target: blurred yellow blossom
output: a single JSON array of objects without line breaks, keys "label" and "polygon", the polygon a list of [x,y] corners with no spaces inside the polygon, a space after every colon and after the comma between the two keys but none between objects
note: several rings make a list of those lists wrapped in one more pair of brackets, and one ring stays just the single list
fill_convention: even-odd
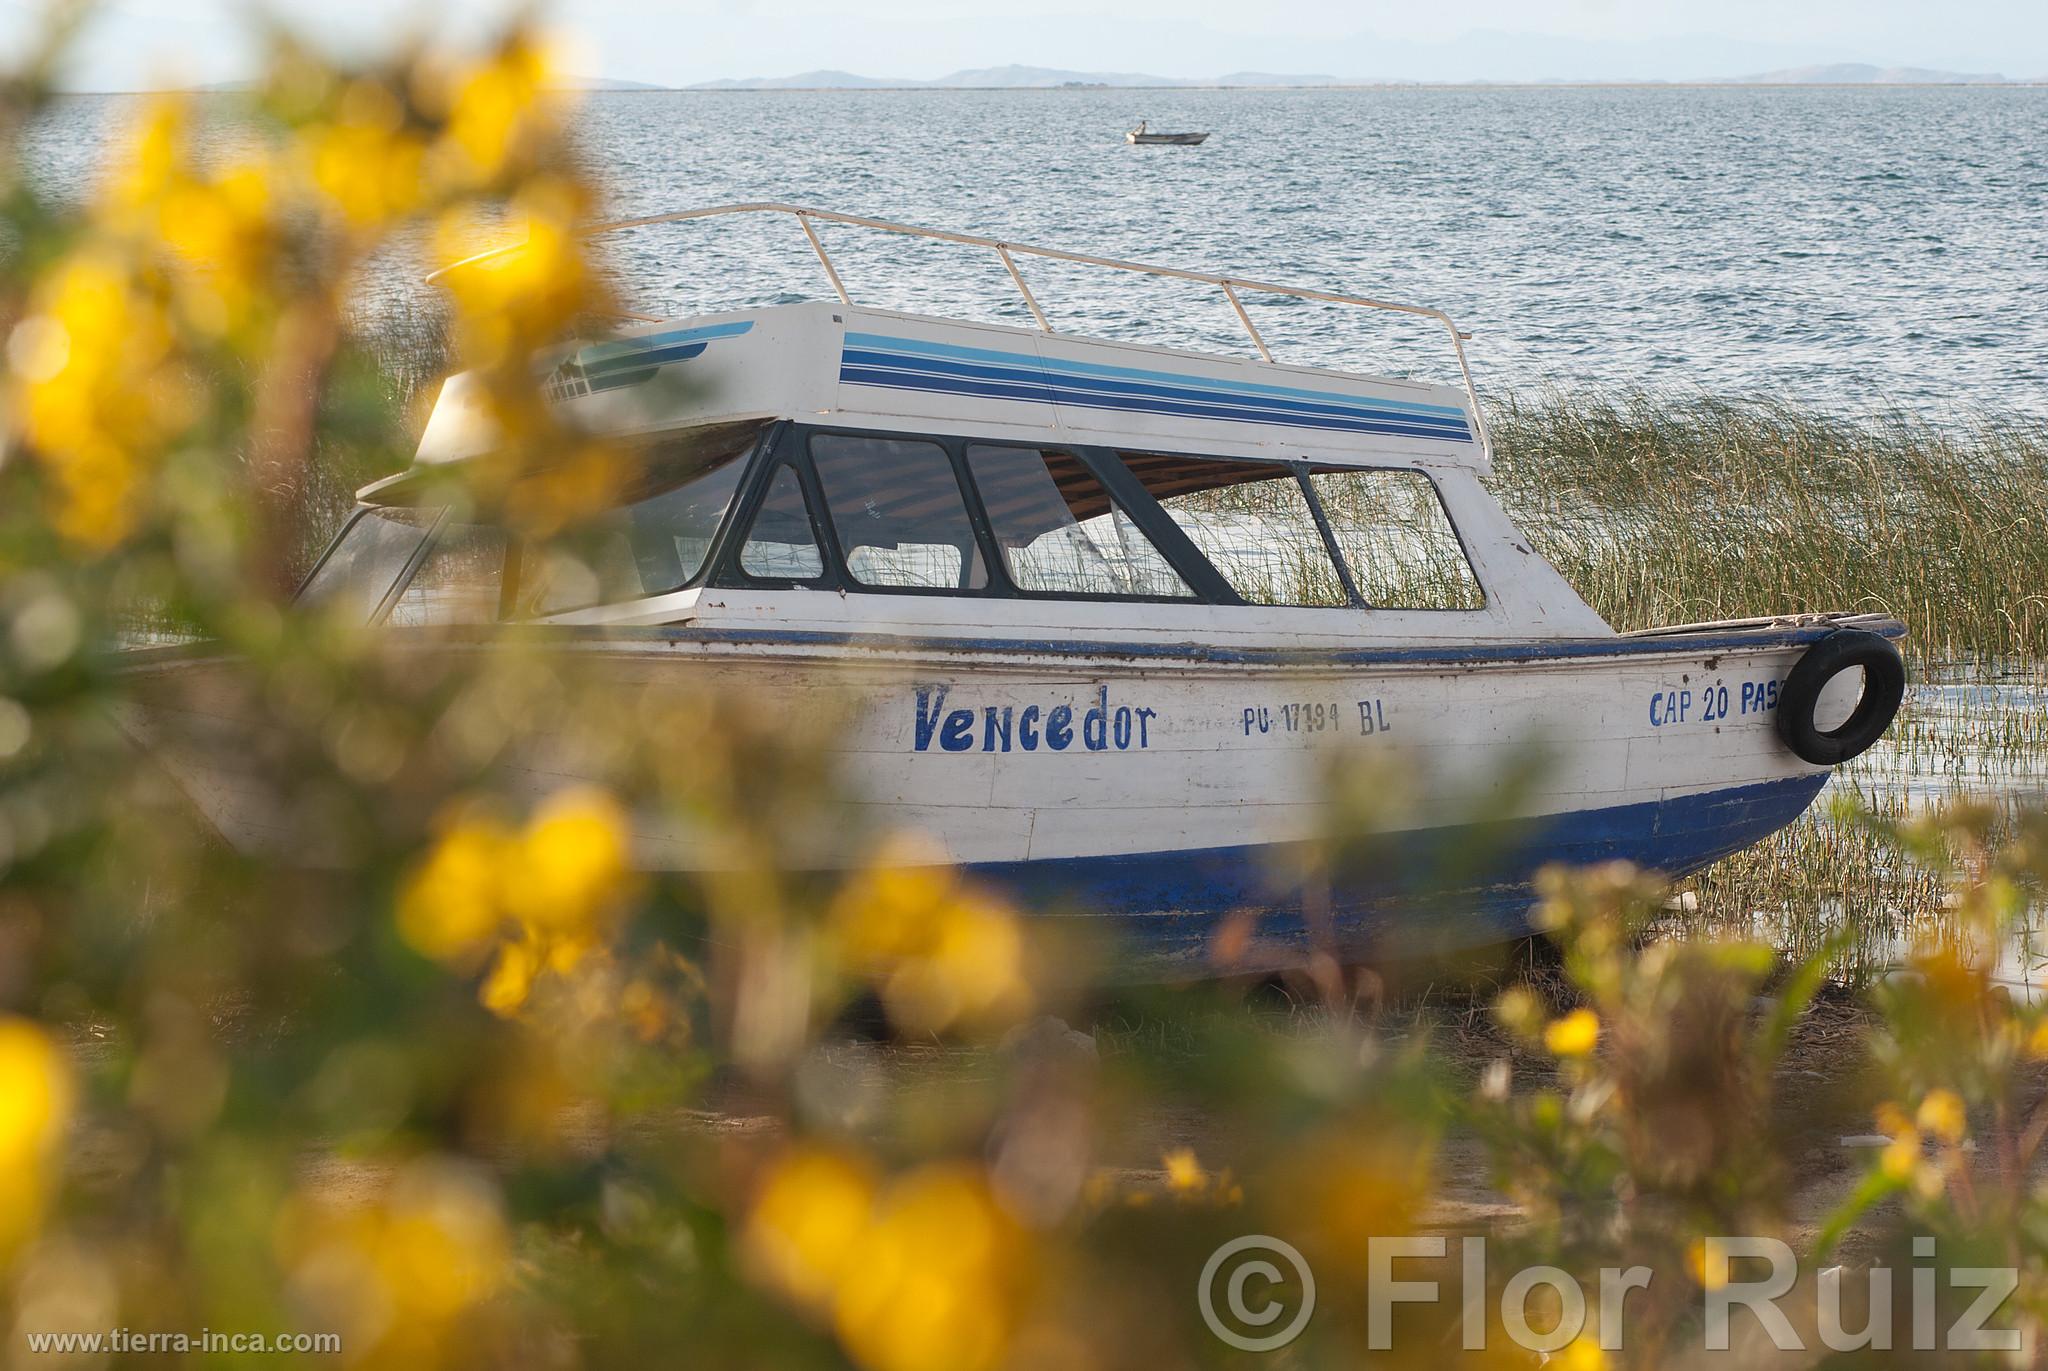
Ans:
[{"label": "blurred yellow blossom", "polygon": [[28,314],[9,337],[8,356],[14,392],[12,409],[22,437],[53,478],[57,503],[53,516],[60,531],[74,542],[102,552],[127,538],[139,518],[143,480],[163,448],[191,419],[190,380],[177,365],[175,333],[165,308],[165,283],[136,267],[110,246],[87,246],[62,261],[41,282],[30,301]]},{"label": "blurred yellow blossom", "polygon": [[1687,1244],[1685,1258],[1688,1272],[1696,1284],[1703,1290],[1718,1290],[1727,1284],[1729,1263],[1725,1257],[1710,1266],[1707,1260],[1706,1238],[1694,1238]]},{"label": "blurred yellow blossom", "polygon": [[1896,1135],[1882,1150],[1880,1157],[1880,1170],[1890,1179],[1903,1182],[1911,1180],[1922,1161],[1922,1141],[1917,1131],[1909,1129]]},{"label": "blurred yellow blossom", "polygon": [[419,133],[407,127],[404,107],[388,87],[367,77],[350,83],[342,94],[331,118],[309,124],[296,135],[310,182],[353,230],[374,229],[419,208],[427,189],[424,172],[428,148]]},{"label": "blurred yellow blossom", "polygon": [[[1892,1139],[1878,1153],[1878,1171],[1887,1179],[1928,1199],[1939,1195],[1946,1186],[1950,1167],[1928,1158],[1921,1120],[1910,1117],[1896,1104],[1886,1100],[1876,1111],[1877,1126]],[[1964,1121],[1961,1103],[1951,1092],[1935,1091],[1934,1096],[1947,1095],[1949,1100],[1936,1100],[1931,1112],[1924,1105],[1920,1115],[1929,1123],[1956,1130],[1952,1141],[1960,1138]],[[1955,1154],[1950,1153],[1950,1162],[1956,1161]]]},{"label": "blurred yellow blossom", "polygon": [[473,962],[492,941],[502,920],[499,896],[515,839],[503,826],[485,817],[461,818],[450,826],[402,889],[397,906],[397,921],[402,937],[419,952],[442,962]]},{"label": "blurred yellow blossom", "polygon": [[1546,1371],[1603,1371],[1611,1364],[1608,1356],[1596,1337],[1589,1333],[1583,1333],[1546,1362]]},{"label": "blurred yellow blossom", "polygon": [[626,888],[631,878],[627,815],[615,799],[596,787],[578,786],[555,792],[536,810],[522,834],[505,889],[508,911],[534,929],[567,934],[585,933],[594,927]]},{"label": "blurred yellow blossom", "polygon": [[[544,178],[525,186],[508,207],[515,220],[524,220],[525,239],[515,247],[454,268],[442,279],[454,307],[453,336],[456,353],[465,366],[482,369],[516,368],[523,379],[533,350],[554,342],[582,313],[602,305],[579,227],[589,208],[588,196],[579,185],[559,178]],[[472,255],[480,233],[472,215],[457,211],[444,217],[437,232],[442,257],[451,261]],[[528,381],[519,398],[538,400]]]},{"label": "blurred yellow blossom", "polygon": [[56,1044],[36,1025],[20,1018],[0,1017],[0,1264],[4,1264],[38,1228],[53,1176],[53,1164],[73,1107],[70,1070]]},{"label": "blurred yellow blossom", "polygon": [[460,969],[472,968],[493,945],[498,954],[478,994],[484,1005],[503,1016],[519,1011],[542,971],[570,972],[602,942],[636,880],[630,862],[627,814],[611,796],[593,787],[579,786],[558,791],[540,804],[523,828],[515,832],[488,816],[468,812],[454,820],[400,888],[395,916],[401,936],[420,953]]},{"label": "blurred yellow blossom", "polygon": [[855,1262],[862,1259],[877,1183],[871,1169],[855,1158],[815,1146],[794,1150],[776,1164],[755,1199],[743,1236],[745,1251],[758,1277],[807,1307],[819,1312],[829,1311],[834,1294]]},{"label": "blurred yellow blossom", "polygon": [[447,120],[447,137],[461,176],[481,183],[500,177],[528,144],[548,127],[547,84],[551,69],[544,46],[531,33],[516,33],[493,56],[456,77]]},{"label": "blurred yellow blossom", "polygon": [[510,1243],[497,1190],[479,1170],[451,1161],[429,1157],[408,1163],[367,1198],[345,1197],[335,1186],[311,1187],[294,1196],[277,1221],[275,1244],[295,1296],[313,1315],[342,1334],[342,1349],[351,1361],[401,1365],[431,1362],[441,1356],[455,1321],[496,1292],[507,1279]]},{"label": "blurred yellow blossom", "polygon": [[1162,1158],[1169,1189],[1183,1193],[1197,1191],[1207,1186],[1208,1177],[1192,1149],[1183,1147],[1169,1151]]},{"label": "blurred yellow blossom", "polygon": [[1566,1059],[1588,1056],[1597,1046],[1600,1029],[1599,1019],[1591,1009],[1579,1008],[1552,1022],[1544,1031],[1544,1045],[1553,1054]]},{"label": "blurred yellow blossom", "polygon": [[761,1186],[746,1223],[742,1245],[757,1277],[809,1310],[828,1317],[846,1349],[870,1371],[975,1371],[999,1361],[1016,1324],[1029,1256],[1024,1231],[999,1207],[980,1169],[963,1164],[931,1162],[880,1186],[867,1163],[839,1152],[804,1146],[782,1157]]},{"label": "blurred yellow blossom", "polygon": [[834,1300],[834,1323],[848,1352],[873,1371],[978,1371],[1001,1360],[1017,1322],[1028,1258],[1023,1231],[998,1205],[979,1170],[962,1164],[933,1163],[904,1174],[883,1192],[858,1259],[849,1265]]},{"label": "blurred yellow blossom", "polygon": [[898,837],[884,844],[872,865],[846,883],[832,909],[832,924],[848,961],[874,978],[894,1021],[912,1031],[937,1032],[959,1025],[985,1024],[1014,1018],[1028,1009],[1032,995],[1025,975],[1023,934],[1012,911],[963,881],[940,854],[913,837]]},{"label": "blurred yellow blossom", "polygon": [[1966,1128],[1966,1114],[1960,1097],[1952,1090],[1939,1088],[1928,1093],[1917,1112],[1916,1121],[1918,1127],[1943,1142],[1953,1144],[1960,1141]]},{"label": "blurred yellow blossom", "polygon": [[501,1016],[510,1016],[523,1007],[544,964],[544,953],[538,943],[529,937],[501,943],[490,970],[479,987],[478,999],[486,1008]]}]

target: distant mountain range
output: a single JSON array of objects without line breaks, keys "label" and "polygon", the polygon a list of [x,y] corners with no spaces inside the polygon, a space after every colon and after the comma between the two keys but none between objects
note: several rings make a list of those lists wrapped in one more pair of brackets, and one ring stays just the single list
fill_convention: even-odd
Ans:
[{"label": "distant mountain range", "polygon": [[[1171,77],[1129,72],[1090,72],[1020,65],[966,69],[932,80],[874,77],[838,70],[815,70],[789,76],[715,80],[683,88],[706,91],[841,90],[882,89],[916,90],[979,89],[1293,87],[1438,83],[1403,83],[1380,80],[1350,80],[1334,76],[1241,71],[1208,78]],[[1783,69],[1738,77],[1702,78],[1703,84],[1812,85],[1994,85],[2015,84],[2001,74],[1956,72],[1913,67],[1883,68],[1865,63],[1837,63]],[[632,82],[592,88],[643,88]],[[1553,80],[1539,84],[1569,84]]]},{"label": "distant mountain range", "polygon": [[554,80],[553,85],[560,89],[582,91],[656,91],[674,89],[659,84],[603,77],[590,77],[572,74],[563,74]]},{"label": "distant mountain range", "polygon": [[704,82],[686,88],[696,90],[876,89],[1050,89],[1066,87],[1183,88],[1227,86],[1323,86],[1344,84],[1339,78],[1326,75],[1289,75],[1255,72],[1237,72],[1206,79],[1179,78],[1127,72],[1089,72],[1011,64],[1003,66],[961,70],[933,80],[871,77],[837,70],[817,70],[786,77],[733,79]]},{"label": "distant mountain range", "polygon": [[1881,68],[1867,63],[1838,63],[1785,69],[1734,79],[1739,84],[1792,84],[1815,85],[1854,84],[1894,85],[1903,84],[1988,85],[2011,84],[2002,74],[1963,73],[1914,67]]}]

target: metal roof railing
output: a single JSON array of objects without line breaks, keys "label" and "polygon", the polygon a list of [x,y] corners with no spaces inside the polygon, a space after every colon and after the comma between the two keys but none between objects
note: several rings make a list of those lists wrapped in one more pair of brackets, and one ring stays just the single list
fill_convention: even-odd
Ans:
[{"label": "metal roof railing", "polygon": [[[1432,308],[1163,265],[1110,258],[778,202],[741,202],[592,224],[580,231],[590,236],[643,227],[742,214],[781,214],[795,217],[840,301],[849,306],[855,305],[813,225],[815,221],[834,223],[992,250],[1002,262],[1038,326],[1047,333],[1055,331],[1014,260],[1022,255],[1159,277],[1192,281],[1220,288],[1263,361],[1275,360],[1238,294],[1241,290],[1404,314],[1436,321],[1450,338],[1483,454],[1491,455],[1491,443],[1463,344],[1472,335],[1459,330],[1447,314]],[[521,244],[509,244],[457,261],[427,276],[430,283],[455,270],[518,251]],[[648,322],[663,322],[657,317],[625,312],[618,317]]]}]

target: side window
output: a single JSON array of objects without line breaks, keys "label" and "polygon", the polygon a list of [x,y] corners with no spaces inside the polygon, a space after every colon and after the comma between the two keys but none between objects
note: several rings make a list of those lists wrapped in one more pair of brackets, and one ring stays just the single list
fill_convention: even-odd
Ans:
[{"label": "side window", "polygon": [[1470,611],[1484,607],[1484,595],[1432,481],[1421,472],[1410,470],[1317,468],[1309,479],[1361,596],[1371,607]]},{"label": "side window", "polygon": [[1020,589],[1030,592],[1184,598],[1192,593],[1173,567],[1126,515],[1078,458],[1066,453],[1003,445],[972,444],[965,450],[971,477],[980,495],[1011,580]]},{"label": "side window", "polygon": [[882,588],[981,589],[989,579],[951,461],[942,446],[926,441],[815,434],[810,441],[811,456],[849,574],[862,585]]},{"label": "side window", "polygon": [[1339,607],[1350,602],[1311,508],[1291,468],[1271,463],[1124,453],[1125,465],[1242,598],[1253,605]]},{"label": "side window", "polygon": [[823,574],[824,563],[810,519],[799,473],[786,462],[777,467],[740,552],[740,567],[745,574],[762,579],[802,581],[816,579]]},{"label": "side window", "polygon": [[451,523],[442,525],[431,548],[402,593],[394,601],[386,622],[399,626],[430,626],[495,622],[500,616],[507,541],[502,528]]}]

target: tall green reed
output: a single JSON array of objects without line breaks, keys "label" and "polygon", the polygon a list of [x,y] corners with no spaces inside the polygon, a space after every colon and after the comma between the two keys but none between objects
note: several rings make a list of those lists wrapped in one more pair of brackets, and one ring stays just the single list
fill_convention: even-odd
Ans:
[{"label": "tall green reed", "polygon": [[1899,412],[1847,418],[1767,400],[1645,393],[1561,392],[1507,400],[1489,415],[1496,447],[1495,488],[1542,552],[1618,628],[1756,615],[1842,610],[1888,612],[1908,624],[1910,650],[1919,661],[2048,653],[2048,421],[1994,413],[1940,423]]}]

